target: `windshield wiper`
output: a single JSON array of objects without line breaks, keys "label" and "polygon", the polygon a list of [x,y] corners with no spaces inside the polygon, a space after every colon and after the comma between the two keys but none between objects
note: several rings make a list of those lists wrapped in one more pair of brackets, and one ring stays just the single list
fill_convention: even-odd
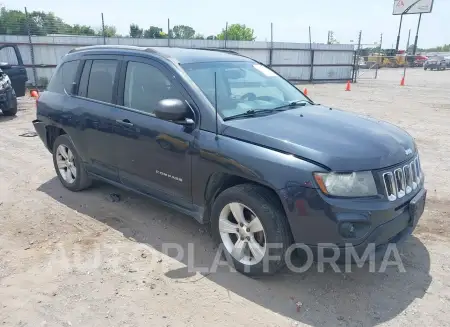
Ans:
[{"label": "windshield wiper", "polygon": [[229,120],[242,118],[253,117],[258,114],[261,113],[269,113],[274,111],[274,109],[260,109],[256,110],[254,109],[250,109],[243,113],[230,116],[223,119],[225,121]]},{"label": "windshield wiper", "polygon": [[294,108],[298,106],[304,106],[308,104],[313,105],[314,105],[314,103],[310,101],[306,100],[294,100],[296,101],[291,101],[290,103],[277,107],[270,109],[256,109],[258,110],[252,109],[246,111],[246,112],[224,118],[224,121],[235,119],[243,118],[252,117],[260,113],[272,113],[274,112],[287,110],[289,108]]},{"label": "windshield wiper", "polygon": [[294,100],[296,101],[291,101],[290,103],[277,107],[272,110],[276,111],[285,110],[288,108],[294,108],[298,106],[304,106],[308,104],[310,105],[314,105],[314,103],[310,101],[306,100]]}]

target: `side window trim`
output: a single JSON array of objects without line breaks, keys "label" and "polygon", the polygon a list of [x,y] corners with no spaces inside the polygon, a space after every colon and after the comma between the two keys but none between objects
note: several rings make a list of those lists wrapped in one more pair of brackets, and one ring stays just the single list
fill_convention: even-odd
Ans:
[{"label": "side window trim", "polygon": [[85,64],[85,60],[78,60],[79,62],[75,76],[75,78],[72,85],[72,90],[65,90],[66,94],[70,96],[75,96],[78,94],[78,90],[80,82],[82,72]]},{"label": "side window trim", "polygon": [[[84,62],[83,69],[81,73],[79,82],[78,91],[77,95],[81,97],[86,98],[87,94],[87,90],[89,81],[90,72],[92,64],[92,60],[85,60]],[[86,74],[83,73],[86,71]]]},{"label": "side window trim", "polygon": [[149,65],[157,69],[169,80],[180,95],[182,96],[183,100],[187,102],[193,113],[196,126],[200,126],[200,122],[201,118],[197,106],[192,98],[187,91],[179,81],[171,74],[169,69],[159,62],[155,60],[147,58],[131,57],[125,57],[122,63],[120,71],[120,79],[118,85],[117,93],[118,97],[117,105],[122,109],[138,113],[154,118],[159,119],[152,113],[133,108],[128,107],[124,105],[125,83],[128,64],[130,62],[135,62]]},{"label": "side window trim", "polygon": [[[123,64],[123,56],[115,56],[93,55],[87,55],[80,61],[84,61],[84,65],[80,72],[79,83],[77,90],[77,95],[73,95],[83,99],[84,100],[116,106],[117,104],[117,92],[120,79],[121,75],[120,74]],[[114,60],[117,62],[117,66],[114,78],[112,103],[90,98],[87,97],[88,90],[91,71],[94,60]],[[83,77],[83,73],[85,69],[88,69],[88,73]]]}]

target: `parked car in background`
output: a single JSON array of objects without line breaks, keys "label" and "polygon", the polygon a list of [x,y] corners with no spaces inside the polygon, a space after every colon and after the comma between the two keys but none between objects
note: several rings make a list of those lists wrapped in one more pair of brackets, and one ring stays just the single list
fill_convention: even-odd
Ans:
[{"label": "parked car in background", "polygon": [[425,63],[428,59],[428,57],[421,55],[417,55],[416,57],[415,55],[414,66],[417,67],[423,67]]},{"label": "parked car in background", "polygon": [[450,56],[443,57],[445,58],[447,68],[450,68]]},{"label": "parked car in background", "polygon": [[15,91],[12,86],[10,79],[7,74],[0,69],[0,109],[3,113],[3,115],[8,116],[12,116],[16,115],[18,106]]},{"label": "parked car in background", "polygon": [[[73,50],[63,58],[47,88],[37,100],[37,113],[33,124],[44,145],[52,154],[55,171],[62,185],[71,191],[80,191],[90,186],[93,179],[99,179],[153,198],[192,217],[202,224],[209,224],[213,235],[239,272],[251,275],[271,274],[282,268],[293,242],[307,246],[320,257],[339,256],[343,261],[350,246],[360,256],[368,251],[384,250],[387,244],[401,241],[414,230],[424,210],[426,194],[418,149],[412,136],[394,125],[367,117],[317,104],[277,73],[261,63],[228,50],[190,49],[158,47],[148,48],[128,46],[93,46]],[[324,243],[336,246],[324,250]]]},{"label": "parked car in background", "polygon": [[429,57],[428,60],[426,60],[423,67],[424,67],[424,70],[430,69],[431,70],[435,69],[438,70],[445,70],[447,66],[447,63],[444,57],[440,56],[431,56],[433,57]]},{"label": "parked car in background", "polygon": [[[4,73],[8,75],[12,86],[14,90],[17,97],[21,97],[25,95],[26,85],[28,78],[26,70],[24,66],[21,54],[17,45],[6,44],[8,45],[0,45],[0,68]],[[4,61],[6,58],[7,62]]]}]

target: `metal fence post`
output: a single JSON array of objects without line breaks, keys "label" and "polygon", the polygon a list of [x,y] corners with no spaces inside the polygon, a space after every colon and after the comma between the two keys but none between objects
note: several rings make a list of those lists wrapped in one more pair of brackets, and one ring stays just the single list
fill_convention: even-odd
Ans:
[{"label": "metal fence post", "polygon": [[273,55],[273,23],[271,23],[271,42],[269,52],[269,67],[272,67]]},{"label": "metal fence post", "polygon": [[310,59],[310,76],[309,80],[311,84],[312,83],[314,78],[314,59],[315,53],[313,49],[312,48],[311,28],[309,25],[309,38],[310,54],[311,58]]},{"label": "metal fence post", "polygon": [[103,13],[101,13],[102,25],[103,42],[104,46],[106,43],[105,27],[104,21],[104,18]]},{"label": "metal fence post", "polygon": [[354,61],[352,77],[352,82],[356,83],[357,81],[357,73],[358,69],[357,68],[359,64],[359,56],[361,44],[362,31],[359,32],[358,42],[358,46],[356,52],[355,50]]},{"label": "metal fence post", "polygon": [[39,86],[38,85],[38,81],[36,67],[34,51],[32,40],[30,27],[29,18],[28,12],[26,7],[25,6],[25,11],[27,27],[27,31],[29,42],[30,47],[30,51],[32,67],[34,82],[35,87]]},{"label": "metal fence post", "polygon": [[224,47],[226,50],[227,46],[228,32],[228,22],[226,22],[225,32],[224,41]]},{"label": "metal fence post", "polygon": [[170,18],[168,18],[168,26],[167,24],[168,28],[168,47],[172,46],[171,45],[170,42],[171,37],[170,24]]}]

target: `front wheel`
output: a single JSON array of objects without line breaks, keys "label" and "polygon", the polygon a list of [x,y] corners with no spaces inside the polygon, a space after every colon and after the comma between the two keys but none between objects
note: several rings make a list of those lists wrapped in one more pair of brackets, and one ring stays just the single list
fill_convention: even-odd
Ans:
[{"label": "front wheel", "polygon": [[427,67],[424,67],[425,72],[427,69]]},{"label": "front wheel", "polygon": [[233,267],[241,273],[252,276],[273,274],[285,266],[285,256],[287,249],[291,244],[291,235],[285,214],[276,196],[268,189],[258,185],[244,184],[232,187],[222,192],[214,202],[211,213],[211,227],[213,236],[218,243],[223,245],[222,249],[226,252],[227,258],[232,260]]}]

